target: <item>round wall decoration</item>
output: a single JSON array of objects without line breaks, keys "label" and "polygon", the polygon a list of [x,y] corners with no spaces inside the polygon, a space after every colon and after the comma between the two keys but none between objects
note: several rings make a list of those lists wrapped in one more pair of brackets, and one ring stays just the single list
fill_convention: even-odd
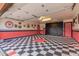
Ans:
[{"label": "round wall decoration", "polygon": [[6,27],[8,28],[12,28],[13,26],[13,22],[11,21],[7,21],[5,24]]}]

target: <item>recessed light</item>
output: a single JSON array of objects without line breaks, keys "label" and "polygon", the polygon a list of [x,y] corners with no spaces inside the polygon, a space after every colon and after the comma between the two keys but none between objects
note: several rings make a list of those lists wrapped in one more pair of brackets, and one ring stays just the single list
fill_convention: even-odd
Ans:
[{"label": "recessed light", "polygon": [[32,15],[32,16],[37,18],[37,16],[36,15]]},{"label": "recessed light", "polygon": [[16,16],[19,17],[21,16]]},{"label": "recessed light", "polygon": [[18,10],[21,10],[21,8],[18,8]]},{"label": "recessed light", "polygon": [[12,15],[12,13],[8,14],[11,15]]},{"label": "recessed light", "polygon": [[27,14],[30,12],[25,12]]}]

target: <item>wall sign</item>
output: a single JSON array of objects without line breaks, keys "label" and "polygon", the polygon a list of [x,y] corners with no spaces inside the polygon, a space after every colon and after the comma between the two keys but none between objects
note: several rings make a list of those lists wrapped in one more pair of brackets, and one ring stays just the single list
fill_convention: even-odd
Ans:
[{"label": "wall sign", "polygon": [[15,28],[17,28],[17,25],[15,23]]},{"label": "wall sign", "polygon": [[21,24],[21,22],[18,23]]},{"label": "wall sign", "polygon": [[7,21],[6,23],[5,21],[5,26],[8,28],[12,28],[13,26],[13,22],[9,21]]}]

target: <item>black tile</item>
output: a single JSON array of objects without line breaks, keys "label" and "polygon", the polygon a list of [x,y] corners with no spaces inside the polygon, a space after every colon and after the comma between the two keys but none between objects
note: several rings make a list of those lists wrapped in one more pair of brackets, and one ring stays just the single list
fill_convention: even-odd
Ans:
[{"label": "black tile", "polygon": [[42,50],[47,51],[50,49],[45,48]]},{"label": "black tile", "polygon": [[54,48],[49,48],[52,50],[57,50]]},{"label": "black tile", "polygon": [[74,46],[69,46],[70,48],[74,48]]},{"label": "black tile", "polygon": [[14,50],[20,49],[18,48],[14,48]]},{"label": "black tile", "polygon": [[42,54],[37,54],[37,56],[45,56]]},{"label": "black tile", "polygon": [[47,45],[50,47],[51,47],[51,45]]},{"label": "black tile", "polygon": [[34,51],[40,52],[41,50],[42,49],[38,49]]},{"label": "black tile", "polygon": [[57,47],[57,49],[62,49],[62,47]]},{"label": "black tile", "polygon": [[63,46],[63,48],[69,49],[68,48],[68,47]]},{"label": "black tile", "polygon": [[38,43],[35,43],[35,45],[38,45]]},{"label": "black tile", "polygon": [[53,46],[58,46],[55,44],[53,44]]},{"label": "black tile", "polygon": [[57,56],[61,56],[62,53],[61,52],[55,51],[54,55],[55,53]]},{"label": "black tile", "polygon": [[63,54],[69,55],[69,51],[62,51],[62,53],[65,53]]},{"label": "black tile", "polygon": [[39,46],[34,46],[37,48],[39,48]]},{"label": "black tile", "polygon": [[26,52],[31,53],[34,52],[32,51],[34,50],[30,50]]},{"label": "black tile", "polygon": [[73,50],[69,50],[69,52],[75,53],[77,52]]},{"label": "black tile", "polygon": [[76,49],[76,51],[79,51],[79,49]]},{"label": "black tile", "polygon": [[47,46],[43,46],[41,47],[45,47]]},{"label": "black tile", "polygon": [[53,54],[52,54],[48,52],[47,51],[46,56],[53,56]]},{"label": "black tile", "polygon": [[29,56],[34,56],[30,54]]},{"label": "black tile", "polygon": [[17,53],[20,55],[22,54],[25,53],[25,51],[21,51]]},{"label": "black tile", "polygon": [[33,48],[34,47],[29,47],[29,49]]},{"label": "black tile", "polygon": [[20,49],[25,49],[27,47],[23,47]]}]

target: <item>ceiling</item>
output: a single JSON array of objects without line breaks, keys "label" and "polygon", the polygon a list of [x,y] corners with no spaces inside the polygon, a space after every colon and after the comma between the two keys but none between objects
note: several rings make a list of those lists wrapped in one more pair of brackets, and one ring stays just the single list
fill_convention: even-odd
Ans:
[{"label": "ceiling", "polygon": [[6,11],[14,4],[11,3],[0,3],[0,16]]},{"label": "ceiling", "polygon": [[20,20],[34,20],[38,21],[38,18],[41,16],[51,16],[52,17],[52,21],[60,21],[64,19],[68,19],[73,17],[74,13],[73,14],[72,7],[73,3],[15,3],[0,17],[3,18],[10,18]]}]

